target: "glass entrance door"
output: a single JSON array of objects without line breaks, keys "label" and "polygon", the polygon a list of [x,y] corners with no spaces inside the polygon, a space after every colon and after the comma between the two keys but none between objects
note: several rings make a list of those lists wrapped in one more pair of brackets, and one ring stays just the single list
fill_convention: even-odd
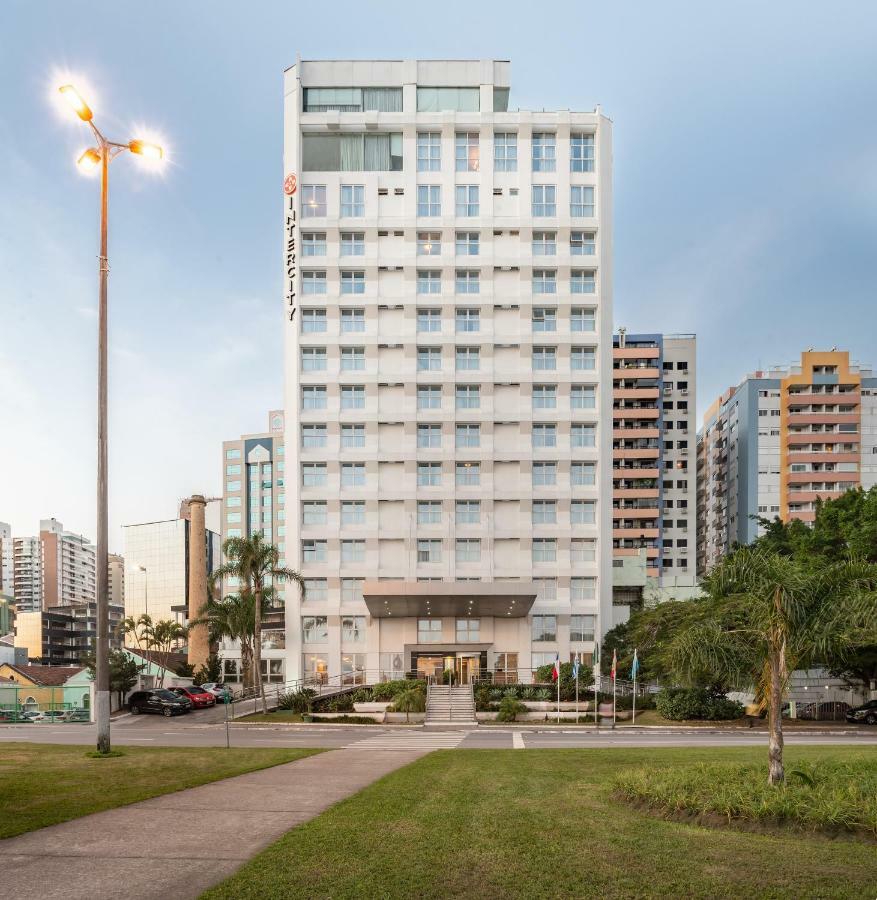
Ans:
[{"label": "glass entrance door", "polygon": [[461,684],[471,684],[477,677],[480,670],[480,654],[464,655],[460,654],[457,658],[457,672],[459,680]]}]

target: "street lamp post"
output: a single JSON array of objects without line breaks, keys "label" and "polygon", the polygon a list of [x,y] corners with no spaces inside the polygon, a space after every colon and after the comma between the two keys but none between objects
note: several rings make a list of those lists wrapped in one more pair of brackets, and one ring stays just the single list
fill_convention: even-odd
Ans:
[{"label": "street lamp post", "polygon": [[140,565],[138,567],[140,572],[144,573],[144,613],[148,618],[148,572],[147,567]]},{"label": "street lamp post", "polygon": [[108,228],[108,169],[110,161],[126,150],[151,159],[162,159],[162,148],[136,139],[124,144],[107,140],[94,123],[92,110],[72,85],[60,86],[59,91],[79,118],[88,124],[96,140],[97,146],[86,150],[77,161],[81,171],[91,171],[100,168],[100,240],[99,263],[98,354],[98,422],[96,583],[97,621],[96,625],[95,716],[97,727],[97,750],[103,753],[110,752],[109,632],[108,579],[107,385],[107,296],[108,258],[107,240]]}]

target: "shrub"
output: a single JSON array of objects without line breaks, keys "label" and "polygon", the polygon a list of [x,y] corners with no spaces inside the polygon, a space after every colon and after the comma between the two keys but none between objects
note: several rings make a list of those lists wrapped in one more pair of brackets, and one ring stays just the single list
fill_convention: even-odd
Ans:
[{"label": "shrub", "polygon": [[424,692],[413,687],[410,687],[397,695],[394,701],[393,710],[397,712],[406,712],[406,721],[410,721],[410,712],[424,712],[426,707],[426,700]]},{"label": "shrub", "polygon": [[370,689],[366,688],[360,688],[353,692],[351,696],[354,703],[360,703],[371,702],[372,698],[372,693]]},{"label": "shrub", "polygon": [[348,715],[344,714],[330,719],[320,719],[321,723],[356,724],[366,724],[373,725],[378,724],[375,720],[367,716],[357,715]]},{"label": "shrub", "polygon": [[534,694],[534,698],[536,701],[543,702],[549,701],[552,699],[552,695],[550,691],[544,688],[539,689],[535,690]]},{"label": "shrub", "polygon": [[315,691],[309,688],[301,688],[299,690],[281,695],[278,699],[278,708],[281,710],[289,710],[297,713],[302,714],[307,712],[312,701]]},{"label": "shrub", "polygon": [[488,710],[490,706],[491,692],[490,688],[486,685],[479,685],[474,692],[474,697],[477,711],[484,711]]},{"label": "shrub", "polygon": [[503,697],[502,701],[500,702],[497,720],[503,722],[515,722],[517,716],[527,712],[527,708],[518,700],[516,696],[507,696]]},{"label": "shrub", "polygon": [[533,701],[537,699],[538,689],[531,686],[526,686],[520,691],[520,695],[522,700]]},{"label": "shrub", "polygon": [[658,711],[662,717],[675,721],[701,719],[712,720],[724,720],[740,718],[744,711],[742,705],[727,698],[724,694],[704,688],[669,688],[661,691],[657,696],[655,702]]}]

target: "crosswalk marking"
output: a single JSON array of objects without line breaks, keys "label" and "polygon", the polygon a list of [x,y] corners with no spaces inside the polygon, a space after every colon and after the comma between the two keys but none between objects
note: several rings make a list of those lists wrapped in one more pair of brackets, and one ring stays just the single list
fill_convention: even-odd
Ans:
[{"label": "crosswalk marking", "polygon": [[416,733],[392,732],[373,736],[345,745],[345,749],[370,750],[423,750],[452,749],[458,746],[466,737],[467,732],[452,732]]}]

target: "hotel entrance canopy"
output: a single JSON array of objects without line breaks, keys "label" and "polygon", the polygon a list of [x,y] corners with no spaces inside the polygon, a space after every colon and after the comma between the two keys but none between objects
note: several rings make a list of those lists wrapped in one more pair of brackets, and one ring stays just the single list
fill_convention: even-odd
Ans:
[{"label": "hotel entrance canopy", "polygon": [[528,582],[454,582],[366,581],[363,586],[363,597],[370,615],[377,618],[392,617],[463,616],[524,617],[528,615],[536,598],[536,586]]}]

